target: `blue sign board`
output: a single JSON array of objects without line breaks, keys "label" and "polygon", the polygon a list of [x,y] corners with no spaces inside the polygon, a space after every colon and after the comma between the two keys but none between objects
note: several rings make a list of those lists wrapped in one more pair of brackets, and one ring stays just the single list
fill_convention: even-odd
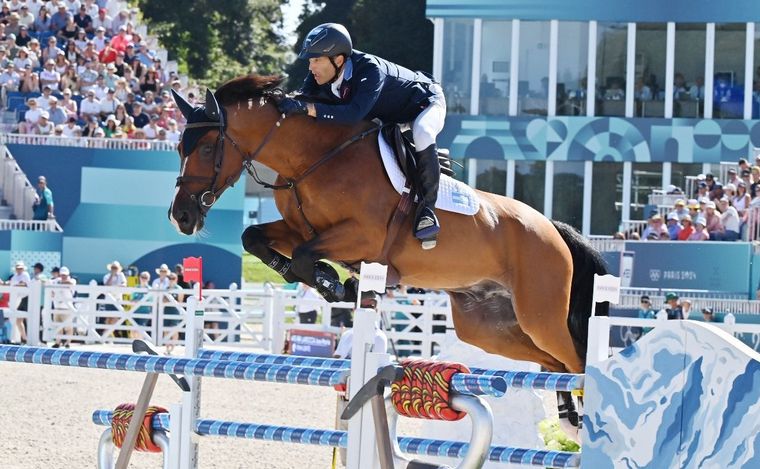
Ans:
[{"label": "blue sign board", "polygon": [[426,16],[432,18],[465,18],[543,20],[588,21],[592,20],[607,22],[643,22],[740,23],[760,21],[760,6],[756,0],[733,0],[727,1],[703,0],[670,0],[666,2],[658,0],[553,0],[426,0]]}]

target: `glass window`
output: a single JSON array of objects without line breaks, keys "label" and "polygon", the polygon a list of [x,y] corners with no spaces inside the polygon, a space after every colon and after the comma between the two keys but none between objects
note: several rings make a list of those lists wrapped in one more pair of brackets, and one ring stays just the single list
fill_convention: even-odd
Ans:
[{"label": "glass window", "polygon": [[527,204],[542,213],[544,208],[545,173],[546,165],[544,161],[523,161],[515,162],[515,179],[514,198]]},{"label": "glass window", "polygon": [[598,23],[597,29],[596,98],[596,114],[603,116],[625,116],[625,88],[627,45],[627,23]]},{"label": "glass window", "polygon": [[521,21],[520,26],[520,51],[518,81],[518,109],[520,115],[547,115],[549,47],[549,35],[550,27],[548,21],[539,22]]},{"label": "glass window", "polygon": [[703,172],[703,166],[699,163],[672,163],[671,168],[671,183],[676,186],[684,192],[684,198],[687,199],[692,198],[694,193],[694,178],[699,174]]},{"label": "glass window", "polygon": [[673,117],[699,118],[703,116],[705,55],[706,24],[676,24],[674,75],[674,91]]},{"label": "glass window", "polygon": [[470,108],[473,32],[473,20],[450,20],[446,19],[444,24],[442,72],[442,80],[448,108],[448,114],[469,114]]},{"label": "glass window", "polygon": [[485,191],[502,195],[506,195],[506,180],[507,160],[477,160],[476,188]]},{"label": "glass window", "polygon": [[[623,163],[601,162],[593,162],[593,194],[607,194],[603,197],[593,196],[591,202],[592,206],[591,213],[591,235],[611,235],[618,231],[621,220],[621,213],[623,178]],[[614,199],[610,199],[614,194]]]},{"label": "glass window", "polygon": [[479,113],[483,115],[507,115],[508,109],[510,61],[512,26],[512,21],[483,21],[482,28],[480,95],[480,106]]},{"label": "glass window", "polygon": [[560,22],[558,34],[557,91],[557,115],[586,115],[587,66],[588,62],[588,22]]},{"label": "glass window", "polygon": [[583,203],[584,171],[585,162],[569,162],[555,161],[554,166],[552,218],[569,224],[580,230],[582,229]]},{"label": "glass window", "polygon": [[635,116],[652,117],[664,117],[665,80],[667,41],[666,24],[658,23],[637,23],[635,60],[634,87],[637,91],[635,111]]},{"label": "glass window", "polygon": [[754,46],[754,66],[755,70],[753,78],[753,89],[752,112],[752,118],[756,119],[760,118],[760,23],[755,23]]},{"label": "glass window", "polygon": [[646,207],[649,203],[649,195],[653,193],[653,190],[658,190],[662,188],[662,163],[632,163],[632,170],[630,220],[641,220],[649,218],[652,214],[651,209],[656,211],[657,207]]},{"label": "glass window", "polygon": [[715,35],[714,81],[713,100],[713,118],[732,118],[739,119],[743,118],[744,81],[745,65],[745,46],[746,24],[717,24]]}]

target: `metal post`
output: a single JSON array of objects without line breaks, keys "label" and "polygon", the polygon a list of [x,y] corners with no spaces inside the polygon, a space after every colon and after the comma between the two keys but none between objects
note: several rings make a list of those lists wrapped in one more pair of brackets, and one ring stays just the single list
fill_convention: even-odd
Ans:
[{"label": "metal post", "polygon": [[[195,432],[195,424],[200,414],[201,381],[200,377],[189,377],[190,391],[182,394],[182,421],[180,439],[180,467],[184,469],[194,469],[198,467],[198,444]],[[188,298],[186,310],[185,354],[186,358],[195,358],[202,344],[204,312],[199,306],[198,295]],[[201,293],[196,289],[196,295]]]}]

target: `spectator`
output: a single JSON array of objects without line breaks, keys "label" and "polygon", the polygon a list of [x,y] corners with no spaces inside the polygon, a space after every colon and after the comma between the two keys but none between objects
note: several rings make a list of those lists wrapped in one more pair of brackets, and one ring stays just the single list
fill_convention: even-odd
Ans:
[{"label": "spectator", "polygon": [[299,323],[304,324],[315,324],[317,317],[317,306],[315,303],[321,300],[321,296],[313,288],[300,282],[297,296],[299,300],[295,307],[299,318]]},{"label": "spectator", "polygon": [[667,228],[663,224],[662,216],[658,213],[656,213],[650,217],[647,227],[642,234],[642,238],[646,240],[653,239],[659,239],[662,233],[668,234]]},{"label": "spectator", "polygon": [[41,109],[38,108],[36,98],[29,98],[27,102],[28,109],[25,113],[24,117],[24,121],[19,124],[19,133],[24,134],[28,134],[32,133],[39,120]]},{"label": "spectator", "polygon": [[79,73],[79,84],[81,92],[87,92],[94,89],[96,85],[99,74],[95,69],[96,63],[90,60],[86,60],[85,65],[85,70]]},{"label": "spectator", "polygon": [[95,98],[95,91],[89,88],[86,92],[86,98],[80,104],[80,115],[83,120],[87,121],[94,117],[98,117],[100,113],[100,101]]},{"label": "spectator", "polygon": [[681,226],[678,221],[678,214],[675,212],[670,212],[667,217],[667,221],[668,239],[674,241],[678,240],[678,235],[681,231]]},{"label": "spectator", "polygon": [[107,118],[105,123],[104,132],[106,138],[112,138],[113,136],[119,129],[118,127],[119,123],[115,118],[114,114],[110,114]]},{"label": "spectator", "polygon": [[115,75],[123,79],[125,68],[128,65],[124,61],[124,52],[117,52],[115,61],[113,63],[115,70]]},{"label": "spectator", "polygon": [[42,5],[39,10],[38,14],[34,21],[32,28],[35,32],[43,33],[48,32],[52,30],[52,18],[46,6]]},{"label": "spectator", "polygon": [[8,56],[7,51],[7,47],[6,49],[5,45],[0,45],[0,65],[3,69],[4,70],[9,63],[13,64],[12,60],[14,60],[12,58]]},{"label": "spectator", "polygon": [[32,68],[39,68],[41,63],[40,61],[42,56],[42,50],[40,46],[39,40],[35,38],[32,38],[28,45],[29,53],[29,57],[32,61]]},{"label": "spectator", "polygon": [[702,215],[698,215],[694,221],[695,228],[693,233],[688,237],[687,241],[705,241],[710,239],[710,236],[706,228],[706,223],[705,219]]},{"label": "spectator", "polygon": [[[172,293],[164,298],[165,302],[172,306],[164,306],[164,319],[163,323],[165,328],[175,328],[180,324],[181,320],[179,319],[166,319],[167,316],[179,316],[180,314],[178,308],[173,304],[182,303],[184,300],[184,295],[180,293]],[[166,350],[167,354],[171,354],[174,347],[173,343],[179,339],[179,330],[174,329],[168,336]],[[177,273],[171,272],[167,275],[169,283],[167,289],[167,290],[172,291],[181,290],[181,288],[177,283]]]},{"label": "spectator", "polygon": [[66,7],[68,14],[72,15],[72,16],[76,14],[79,9],[81,4],[79,0],[59,0],[59,5],[63,5]]},{"label": "spectator", "polygon": [[[51,89],[59,90],[61,77],[60,73],[55,70],[55,60],[49,58],[45,63],[44,69],[40,72],[39,77],[40,84],[43,88],[48,85]],[[58,57],[63,57],[63,55],[59,55]]]},{"label": "spectator", "polygon": [[749,207],[751,199],[747,191],[747,184],[741,179],[737,184],[736,192],[733,196],[730,201],[731,205],[736,209],[739,216],[742,222],[746,222],[747,216],[747,208]]},{"label": "spectator", "polygon": [[[84,0],[85,12],[94,20],[98,15],[99,10],[99,6],[92,0]],[[99,0],[105,3],[109,0]]]},{"label": "spectator", "polygon": [[116,113],[115,112],[117,107],[121,104],[114,96],[114,89],[108,89],[105,98],[100,101],[100,111],[101,117]]},{"label": "spectator", "polygon": [[112,26],[112,30],[116,31],[120,30],[121,26],[126,26],[129,21],[129,13],[127,9],[122,9],[114,19],[113,17],[111,28]]},{"label": "spectator", "polygon": [[82,136],[92,138],[96,136],[96,131],[99,130],[99,119],[97,115],[93,115],[87,119],[87,123],[86,127],[82,130]]},{"label": "spectator", "polygon": [[[15,264],[14,273],[9,282],[10,286],[24,287],[30,285],[31,279],[23,261],[17,261]],[[11,303],[17,311],[25,312],[28,311],[28,295],[22,295],[19,297],[13,298]],[[16,325],[20,335],[21,344],[27,343],[27,337],[24,317],[20,317],[16,319]]]},{"label": "spectator", "polygon": [[167,140],[171,141],[173,143],[178,144],[181,136],[181,132],[177,128],[177,122],[173,119],[168,119],[168,129],[166,133]]},{"label": "spectator", "polygon": [[118,34],[113,37],[112,42],[112,47],[116,50],[121,52],[125,52],[128,44],[132,42],[132,36],[127,34],[127,29],[126,25],[122,25],[119,29]]},{"label": "spectator", "polygon": [[87,7],[83,4],[74,18],[74,21],[78,27],[88,33],[92,33],[94,31],[93,24],[93,20],[91,16],[87,12]]},{"label": "spectator", "polygon": [[[354,329],[347,329],[342,333],[335,351],[333,357],[343,359],[350,359],[352,351],[352,342]],[[374,353],[386,353],[387,349],[388,339],[386,333],[380,328],[380,321],[379,319],[375,321],[375,332],[373,346],[371,350]]]},{"label": "spectator", "polygon": [[76,118],[78,114],[78,107],[76,101],[71,99],[72,93],[72,89],[68,88],[63,90],[63,99],[59,102],[59,106],[64,110],[68,118],[74,117]]},{"label": "spectator", "polygon": [[140,89],[144,94],[148,91],[152,91],[154,93],[158,92],[163,85],[160,81],[157,75],[156,68],[150,67],[144,76],[140,80]]},{"label": "spectator", "polygon": [[[55,312],[52,319],[56,323],[63,323],[61,330],[64,336],[74,336],[74,329],[72,326],[72,319],[71,315],[74,310],[74,287],[76,284],[76,280],[70,277],[70,272],[67,267],[63,266],[59,269],[59,277],[54,280],[51,284],[62,287],[52,289],[52,296],[54,303]],[[53,348],[57,348],[62,347],[69,348],[72,340],[68,338],[65,342],[61,341],[59,334],[56,334],[56,339]]]},{"label": "spectator", "polygon": [[101,27],[105,29],[107,34],[113,35],[112,22],[111,17],[107,15],[107,11],[106,8],[100,8],[96,17],[93,17],[92,26],[96,29]]},{"label": "spectator", "polygon": [[686,214],[681,220],[681,228],[678,235],[678,240],[683,241],[688,240],[690,236],[695,232],[694,228],[692,224],[692,219],[690,215]]},{"label": "spectator", "polygon": [[676,213],[679,221],[686,215],[689,214],[689,210],[686,207],[686,201],[683,199],[679,199],[675,202],[674,207],[674,213]]},{"label": "spectator", "polygon": [[107,38],[105,36],[105,28],[100,27],[96,29],[95,35],[92,40],[93,42],[95,51],[99,53],[106,47],[106,42]]},{"label": "spectator", "polygon": [[51,189],[47,186],[46,177],[42,175],[38,177],[37,191],[33,208],[33,220],[43,220],[54,219],[54,206],[53,197]]},{"label": "spectator", "polygon": [[74,39],[77,35],[80,28],[76,24],[72,16],[68,16],[67,19],[66,25],[58,31],[56,35],[58,39],[64,41],[68,39]]},{"label": "spectator", "polygon": [[136,128],[141,129],[148,124],[150,120],[147,114],[142,111],[142,103],[135,101],[132,105],[132,111],[131,115],[134,120],[134,124]]},{"label": "spectator", "polygon": [[721,322],[715,316],[713,311],[711,307],[707,307],[702,309],[703,321],[705,322],[712,323]]},{"label": "spectator", "polygon": [[62,129],[62,136],[66,137],[71,138],[75,137],[78,132],[81,136],[81,131],[82,131],[81,127],[77,125],[77,121],[75,117],[69,117],[66,123]]},{"label": "spectator", "polygon": [[133,43],[129,43],[126,48],[124,52],[124,61],[126,64],[131,66],[134,62],[136,58],[135,52],[134,49],[134,45]]},{"label": "spectator", "polygon": [[100,101],[106,99],[108,95],[109,89],[105,84],[105,79],[103,75],[98,75],[96,79],[96,83],[91,88],[95,93],[96,98]]},{"label": "spectator", "polygon": [[64,51],[57,46],[57,42],[56,38],[52,36],[48,38],[47,48],[46,46],[42,51],[42,58],[41,60],[45,62],[50,59],[55,60],[58,54],[64,54]]},{"label": "spectator", "polygon": [[[656,319],[656,312],[652,307],[650,297],[647,295],[642,295],[640,299],[640,306],[638,310],[638,319]],[[653,328],[649,327],[641,328],[641,334],[649,332]]]},{"label": "spectator", "polygon": [[27,64],[24,68],[22,72],[20,72],[21,83],[19,91],[26,93],[40,93],[39,79],[38,74],[33,71],[31,66]]},{"label": "spectator", "polygon": [[[61,76],[60,87],[65,94],[68,91],[70,97],[73,91],[78,94],[80,90],[79,81],[75,68],[71,65],[69,65],[66,70]],[[70,101],[73,103],[76,109],[76,101]]]},{"label": "spectator", "polygon": [[66,112],[58,106],[58,99],[54,96],[49,97],[49,110],[48,108],[49,120],[55,125],[62,125],[66,122],[67,118]]},{"label": "spectator", "polygon": [[680,304],[682,311],[682,315],[684,319],[689,319],[689,317],[691,313],[692,307],[692,303],[690,299],[684,298],[680,300]]},{"label": "spectator", "polygon": [[85,49],[89,41],[86,31],[83,29],[79,29],[76,36],[73,40],[69,39],[67,42],[67,45],[73,41],[78,54],[81,54]]},{"label": "spectator", "polygon": [[126,87],[127,83],[124,78],[120,78],[116,80],[116,84],[114,97],[123,103],[126,102],[129,92]]},{"label": "spectator", "polygon": [[142,104],[143,111],[150,116],[157,114],[158,104],[155,100],[155,96],[152,91],[148,91],[144,93]]},{"label": "spectator", "polygon": [[24,47],[28,45],[33,38],[29,34],[28,27],[22,24],[19,28],[19,32],[16,38],[16,44],[20,47]]},{"label": "spectator", "polygon": [[52,88],[48,85],[42,87],[42,91],[43,91],[42,95],[38,97],[38,107],[42,110],[48,110],[50,106],[49,101],[52,96]]},{"label": "spectator", "polygon": [[42,263],[38,262],[33,265],[33,270],[31,276],[32,280],[37,280],[42,281],[46,280],[45,276],[44,275],[44,266]]},{"label": "spectator", "polygon": [[155,270],[158,276],[152,283],[151,288],[159,290],[164,290],[168,289],[170,284],[168,277],[170,273],[170,271],[167,264],[161,264],[159,268]]},{"label": "spectator", "polygon": [[6,35],[11,34],[16,36],[20,33],[19,14],[16,12],[12,12],[7,18],[8,22],[6,23],[6,27],[5,29]]},{"label": "spectator", "polygon": [[720,215],[716,213],[716,205],[714,201],[709,201],[705,203],[705,212],[706,227],[711,239],[720,239],[725,229],[721,221]]},{"label": "spectator", "polygon": [[40,114],[38,122],[33,133],[40,135],[53,135],[55,126],[49,119],[49,115],[48,111],[42,110]]},{"label": "spectator", "polygon": [[29,11],[28,5],[22,4],[19,11],[19,23],[22,27],[29,28],[33,28],[34,22],[35,22],[35,18],[34,14]]},{"label": "spectator", "polygon": [[115,62],[118,52],[111,46],[109,38],[104,38],[104,48],[100,51],[98,55],[100,63],[110,64]]},{"label": "spectator", "polygon": [[20,47],[15,58],[13,60],[16,70],[20,72],[26,68],[32,68],[32,61],[29,56],[29,49],[26,47]]},{"label": "spectator", "polygon": [[720,216],[720,223],[724,230],[720,233],[716,233],[714,237],[712,232],[710,234],[711,238],[724,241],[735,241],[739,239],[740,233],[739,234],[741,221],[736,209],[730,205],[728,198],[724,196],[719,200],[721,213]]},{"label": "spectator", "polygon": [[65,73],[68,68],[70,64],[66,58],[65,54],[58,54],[55,60],[54,66],[54,70],[61,76]]},{"label": "spectator", "polygon": [[149,124],[143,127],[142,129],[145,135],[145,139],[154,139],[158,137],[158,132],[162,129],[157,126],[158,116],[156,115],[151,116]]},{"label": "spectator", "polygon": [[12,62],[8,61],[4,67],[4,71],[0,75],[0,88],[2,88],[2,94],[3,96],[7,95],[7,92],[13,92],[18,91],[21,79]]},{"label": "spectator", "polygon": [[64,56],[68,64],[75,66],[80,56],[79,48],[78,50],[76,43],[76,40],[68,40],[64,49],[64,54],[58,54]]},{"label": "spectator", "polygon": [[724,190],[729,184],[733,184],[735,186],[738,182],[740,180],[736,169],[734,168],[729,168],[727,172],[727,180],[725,185],[724,186]]},{"label": "spectator", "polygon": [[[140,92],[139,83],[139,79],[134,76],[134,71],[131,66],[125,65],[124,70],[124,74],[123,78],[127,81],[127,89],[134,94]],[[130,111],[129,107],[127,111]]]},{"label": "spectator", "polygon": [[723,186],[714,177],[711,173],[705,174],[705,181],[709,194],[710,200],[714,200],[718,199],[723,196]]},{"label": "spectator", "polygon": [[667,292],[665,300],[666,307],[660,310],[666,312],[668,320],[680,319],[684,319],[683,313],[681,308],[678,303],[679,298],[677,294],[673,292]]}]

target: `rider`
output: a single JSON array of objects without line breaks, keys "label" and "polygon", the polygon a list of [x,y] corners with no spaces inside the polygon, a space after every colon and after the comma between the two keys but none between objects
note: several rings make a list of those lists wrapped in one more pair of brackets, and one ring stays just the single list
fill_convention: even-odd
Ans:
[{"label": "rider", "polygon": [[440,175],[440,168],[437,156],[436,137],[444,125],[446,106],[442,88],[426,73],[413,71],[375,56],[353,49],[351,37],[345,26],[335,23],[328,23],[315,27],[305,38],[299,58],[309,60],[309,73],[299,94],[319,102],[307,102],[292,98],[285,98],[279,104],[279,110],[287,115],[296,114],[308,115],[318,120],[344,124],[355,124],[362,120],[377,118],[386,123],[411,123],[416,150],[417,170],[421,203],[418,208],[413,229],[415,237],[421,240],[425,249],[433,248],[440,226],[434,211]]}]

